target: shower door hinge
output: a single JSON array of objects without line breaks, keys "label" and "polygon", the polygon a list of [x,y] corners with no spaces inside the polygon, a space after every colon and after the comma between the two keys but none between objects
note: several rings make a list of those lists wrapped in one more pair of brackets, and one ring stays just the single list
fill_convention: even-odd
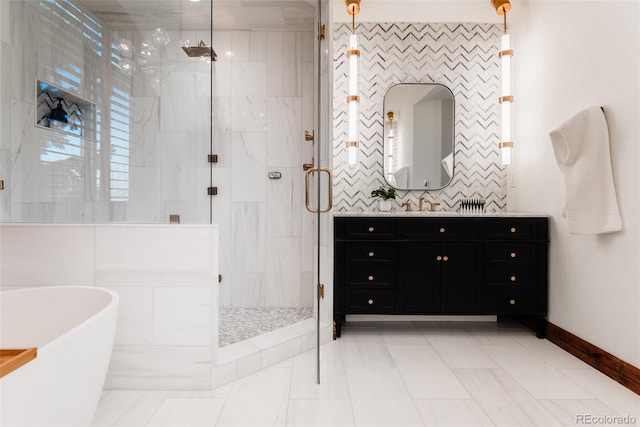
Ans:
[{"label": "shower door hinge", "polygon": [[218,274],[218,283],[221,283],[222,281],[222,275],[220,274]]},{"label": "shower door hinge", "polygon": [[0,180],[0,190],[4,190],[4,180]]},{"label": "shower door hinge", "polygon": [[319,284],[318,293],[320,298],[324,299],[325,295],[325,285],[323,284]]},{"label": "shower door hinge", "polygon": [[217,187],[208,187],[207,192],[208,195],[210,196],[214,196],[218,194],[218,190]]},{"label": "shower door hinge", "polygon": [[209,154],[208,157],[208,162],[211,163],[218,163],[218,155],[216,154]]},{"label": "shower door hinge", "polygon": [[324,24],[322,25],[321,26],[319,32],[319,38],[320,40],[324,40],[326,35],[326,28]]}]

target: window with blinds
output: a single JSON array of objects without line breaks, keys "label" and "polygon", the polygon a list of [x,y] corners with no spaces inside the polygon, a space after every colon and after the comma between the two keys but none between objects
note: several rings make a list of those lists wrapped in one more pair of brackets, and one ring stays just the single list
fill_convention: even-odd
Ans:
[{"label": "window with blinds", "polygon": [[83,137],[62,132],[49,132],[40,152],[40,162],[46,168],[50,169],[52,176],[49,194],[55,199],[74,197],[82,198],[86,202],[106,200],[113,202],[127,201],[129,197],[129,179],[130,109],[131,77],[123,75],[118,68],[119,57],[109,29],[105,27],[89,12],[68,0],[44,0],[39,3],[45,23],[40,28],[39,50],[48,51],[53,67],[46,68],[47,75],[42,77],[56,86],[71,93],[81,95],[96,104],[95,119],[90,121],[91,128]]}]

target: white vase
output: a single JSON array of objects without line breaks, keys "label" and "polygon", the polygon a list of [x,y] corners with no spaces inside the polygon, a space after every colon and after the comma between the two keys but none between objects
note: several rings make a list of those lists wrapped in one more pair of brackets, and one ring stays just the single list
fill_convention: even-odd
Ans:
[{"label": "white vase", "polygon": [[381,199],[380,201],[379,199],[379,210],[383,212],[389,212],[391,209],[391,200],[385,200]]}]

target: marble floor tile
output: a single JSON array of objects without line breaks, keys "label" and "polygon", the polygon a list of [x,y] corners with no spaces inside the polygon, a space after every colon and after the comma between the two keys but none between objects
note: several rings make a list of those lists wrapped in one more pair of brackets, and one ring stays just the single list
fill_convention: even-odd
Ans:
[{"label": "marble floor tile", "polygon": [[350,400],[346,399],[336,399],[332,400],[291,400],[289,405],[286,425],[292,427],[331,426],[335,427],[344,426],[355,426],[355,422]]},{"label": "marble floor tile", "polygon": [[460,427],[477,426],[494,426],[492,421],[474,400],[470,399],[463,399],[459,400],[453,399],[421,400],[414,400],[426,426]]},{"label": "marble floor tile", "polygon": [[402,346],[388,346],[389,352],[407,387],[412,398],[417,399],[464,399],[472,397],[431,346]]},{"label": "marble floor tile", "polygon": [[[358,322],[348,322],[340,339],[322,344],[320,348],[320,384],[316,383],[316,353],[315,348],[276,363],[286,353],[272,354],[273,366],[264,370],[262,360],[247,360],[244,368],[242,359],[213,368],[213,385],[226,384],[217,388],[206,390],[188,389],[176,391],[108,390],[103,393],[92,426],[271,426],[509,426],[571,426],[589,424],[587,417],[631,417],[631,426],[640,426],[640,397],[589,366],[579,363],[545,340],[538,340],[531,332],[516,324],[488,322]],[[284,343],[292,340],[286,335],[272,333],[260,337],[250,350],[259,349],[258,356],[272,348],[276,341]],[[248,351],[233,344],[222,349],[237,354]],[[242,378],[237,374],[242,369],[259,371]]]},{"label": "marble floor tile", "polygon": [[100,401],[95,415],[93,421],[92,426],[140,426],[145,425],[151,419],[168,395],[167,391],[144,391],[114,390],[107,393]]},{"label": "marble floor tile", "polygon": [[286,421],[291,370],[286,368],[273,367],[236,381],[227,399],[217,424],[221,426],[238,426],[259,425],[284,426]]},{"label": "marble floor tile", "polygon": [[163,403],[147,425],[150,426],[188,426],[192,427],[199,426],[208,426],[215,425],[225,403],[226,399],[206,398],[167,398]]},{"label": "marble floor tile", "polygon": [[398,370],[394,368],[378,368],[374,369],[354,368],[347,368],[347,375],[356,425],[369,426],[415,426],[424,424]]}]

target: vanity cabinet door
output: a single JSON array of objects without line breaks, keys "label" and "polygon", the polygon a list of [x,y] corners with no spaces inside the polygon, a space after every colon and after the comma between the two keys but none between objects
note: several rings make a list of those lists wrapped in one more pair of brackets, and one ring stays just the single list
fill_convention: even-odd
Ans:
[{"label": "vanity cabinet door", "polygon": [[436,242],[402,242],[398,248],[398,312],[405,314],[431,314],[440,312],[440,290],[438,274],[439,264],[437,260],[439,253],[440,244]]},{"label": "vanity cabinet door", "polygon": [[442,313],[453,314],[475,314],[482,311],[482,242],[449,242],[442,243],[440,249],[442,260],[438,262],[440,267],[441,307]]}]

